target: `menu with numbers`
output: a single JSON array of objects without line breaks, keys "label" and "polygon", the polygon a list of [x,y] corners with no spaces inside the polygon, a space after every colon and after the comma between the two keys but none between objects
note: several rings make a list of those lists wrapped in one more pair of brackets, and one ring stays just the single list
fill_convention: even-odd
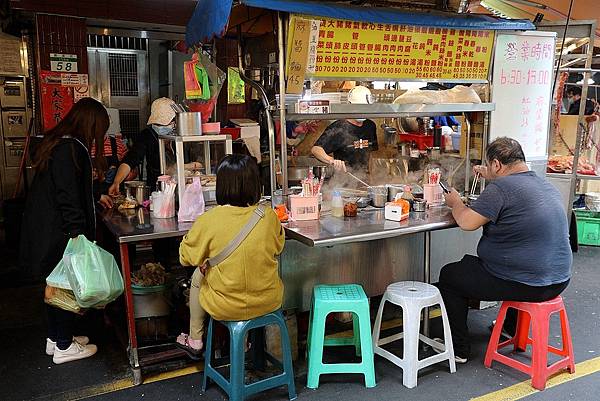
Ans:
[{"label": "menu with numbers", "polygon": [[546,158],[547,152],[551,92],[555,46],[555,37],[553,33],[527,32],[520,34],[498,34],[494,59],[492,99],[496,106],[491,114],[490,129],[490,141],[497,137],[506,136],[513,138],[519,141],[527,158]]},{"label": "menu with numbers", "polygon": [[474,80],[487,80],[494,39],[494,32],[487,30],[476,30],[424,27],[407,25],[379,24],[315,17],[305,17],[320,21],[315,70],[311,77],[344,78],[420,79]]}]

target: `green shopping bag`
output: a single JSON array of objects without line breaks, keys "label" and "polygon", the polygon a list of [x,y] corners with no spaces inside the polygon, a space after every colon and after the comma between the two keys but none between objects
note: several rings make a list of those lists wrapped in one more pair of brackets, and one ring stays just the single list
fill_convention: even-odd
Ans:
[{"label": "green shopping bag", "polygon": [[63,260],[67,278],[78,304],[84,308],[101,307],[115,300],[124,291],[124,285],[122,277],[114,257],[93,242],[89,241],[85,236],[81,235],[74,239],[70,239],[63,255]]}]

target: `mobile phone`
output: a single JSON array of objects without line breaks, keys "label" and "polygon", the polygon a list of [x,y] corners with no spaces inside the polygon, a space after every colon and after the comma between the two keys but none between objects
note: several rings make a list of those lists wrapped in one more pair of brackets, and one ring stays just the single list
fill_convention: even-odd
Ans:
[{"label": "mobile phone", "polygon": [[445,193],[450,193],[450,190],[448,189],[448,185],[442,181],[440,181],[439,184],[442,189]]}]

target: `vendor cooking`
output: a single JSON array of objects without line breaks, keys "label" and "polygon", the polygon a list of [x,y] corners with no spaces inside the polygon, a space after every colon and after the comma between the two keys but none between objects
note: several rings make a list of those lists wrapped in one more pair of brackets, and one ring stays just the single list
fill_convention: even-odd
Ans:
[{"label": "vendor cooking", "polygon": [[[168,98],[163,97],[155,100],[151,106],[151,114],[148,120],[148,127],[141,131],[134,139],[133,146],[122,161],[118,169],[113,183],[108,190],[110,195],[119,195],[119,186],[126,178],[129,174],[132,168],[141,165],[145,157],[146,160],[146,183],[153,191],[155,187],[157,179],[161,174],[160,168],[159,147],[158,134],[162,135],[171,134],[174,128],[174,123],[176,114],[172,106],[175,102]],[[200,163],[187,163],[185,167],[189,169],[196,169],[200,168]],[[168,160],[171,154],[166,152]]]},{"label": "vendor cooking", "polygon": [[[346,170],[347,165],[352,168],[367,168],[371,151],[378,149],[376,130],[376,125],[371,119],[354,119],[338,120],[328,126],[312,148],[311,152],[317,159],[324,163],[332,165],[338,170]],[[357,86],[348,92],[348,102],[352,104],[368,104],[372,103],[371,94],[370,90],[363,86]]]}]

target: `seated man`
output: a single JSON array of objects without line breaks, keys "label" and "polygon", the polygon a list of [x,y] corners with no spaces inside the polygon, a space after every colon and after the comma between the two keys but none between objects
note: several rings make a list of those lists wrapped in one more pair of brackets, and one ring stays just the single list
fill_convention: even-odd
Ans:
[{"label": "seated man", "polygon": [[[475,171],[488,181],[485,189],[476,201],[469,207],[465,206],[455,189],[446,195],[446,201],[458,225],[464,230],[471,231],[483,226],[483,233],[477,248],[478,256],[466,255],[461,261],[449,264],[442,268],[438,285],[446,307],[451,327],[456,361],[460,363],[466,362],[470,351],[467,323],[468,299],[493,301],[504,300],[538,302],[549,300],[559,295],[568,285],[571,275],[572,254],[570,246],[567,219],[558,190],[551,184],[528,169],[521,146],[517,141],[504,137],[496,140],[487,147],[487,166],[476,166]],[[508,314],[505,326],[509,331],[516,326],[516,310]]]}]

